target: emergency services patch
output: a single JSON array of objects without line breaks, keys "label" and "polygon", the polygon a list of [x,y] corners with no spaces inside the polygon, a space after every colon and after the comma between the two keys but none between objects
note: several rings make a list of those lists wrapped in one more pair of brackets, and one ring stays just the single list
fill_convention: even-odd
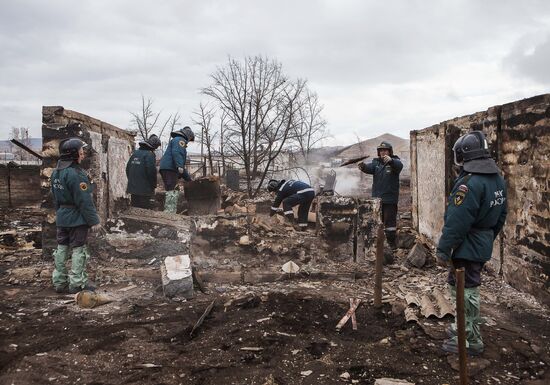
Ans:
[{"label": "emergency services patch", "polygon": [[454,198],[454,202],[455,206],[459,206],[464,202],[465,196],[465,192],[461,191],[457,191],[455,194]]},{"label": "emergency services patch", "polygon": [[463,184],[459,186],[458,189],[458,190],[463,192],[466,193],[469,191],[468,187],[466,187],[468,186]]},{"label": "emergency services patch", "polygon": [[180,142],[179,140],[179,145],[184,148],[186,148],[187,145],[185,141],[181,140]]},{"label": "emergency services patch", "polygon": [[87,183],[83,182],[82,181],[79,185],[79,186],[82,191],[86,191],[88,188],[88,187]]}]

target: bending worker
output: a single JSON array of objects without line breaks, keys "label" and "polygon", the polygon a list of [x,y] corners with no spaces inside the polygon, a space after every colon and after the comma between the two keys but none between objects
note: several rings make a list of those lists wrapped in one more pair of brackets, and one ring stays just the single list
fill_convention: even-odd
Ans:
[{"label": "bending worker", "polygon": [[126,173],[128,180],[127,193],[131,194],[131,206],[149,209],[151,208],[151,202],[157,183],[156,159],[155,150],[159,147],[161,143],[157,135],[152,134],[148,139],[139,143],[139,148],[133,152],[126,166]]},{"label": "bending worker", "polygon": [[[90,256],[86,246],[87,242],[88,231],[97,232],[101,227],[99,218],[92,197],[92,186],[86,173],[80,166],[85,157],[84,148],[86,144],[78,138],[71,138],[62,141],[59,146],[60,158],[51,176],[51,186],[56,213],[57,239],[57,248],[53,253],[55,266],[52,276],[53,285],[57,293],[76,293],[82,290],[96,290],[93,286],[88,283],[88,276],[86,270],[86,266]],[[69,256],[69,248],[72,248],[71,261],[71,271],[67,273],[66,262]]]},{"label": "bending worker", "polygon": [[[490,158],[486,139],[482,131],[474,131],[460,137],[453,146],[454,160],[461,170],[449,197],[444,218],[444,225],[436,251],[438,262],[445,265],[451,264],[448,279],[452,297],[456,300],[456,285],[455,268],[465,268],[465,276],[464,305],[466,325],[467,351],[470,355],[477,355],[482,353],[484,349],[480,328],[480,295],[479,291],[481,271],[485,263],[491,258],[494,241],[504,225],[507,213],[506,204],[506,189],[504,180],[494,160]],[[456,323],[446,330],[450,338],[443,343],[442,349],[448,352],[458,353]]]},{"label": "bending worker", "polygon": [[186,158],[186,150],[188,143],[194,141],[195,136],[190,127],[186,126],[178,131],[171,132],[171,139],[160,162],[159,171],[163,180],[166,193],[165,198],[165,207],[164,211],[174,213],[176,213],[179,194],[179,191],[175,189],[179,178],[183,178],[186,182],[193,180],[185,168]]},{"label": "bending worker", "polygon": [[273,179],[268,182],[267,188],[269,192],[276,193],[276,195],[270,211],[270,216],[272,216],[278,212],[280,204],[283,203],[283,213],[287,219],[293,223],[294,221],[294,216],[292,207],[299,205],[298,210],[298,229],[303,230],[307,229],[308,219],[308,215],[311,204],[315,196],[314,189],[307,184],[301,181],[291,180],[277,180]]},{"label": "bending worker", "polygon": [[393,148],[390,143],[383,141],[377,148],[377,153],[378,157],[373,159],[370,163],[360,162],[357,167],[364,173],[373,175],[372,194],[372,198],[381,198],[382,207],[382,217],[387,243],[394,251],[396,247],[397,213],[399,194],[399,175],[403,168],[403,165],[399,157],[393,154]]}]

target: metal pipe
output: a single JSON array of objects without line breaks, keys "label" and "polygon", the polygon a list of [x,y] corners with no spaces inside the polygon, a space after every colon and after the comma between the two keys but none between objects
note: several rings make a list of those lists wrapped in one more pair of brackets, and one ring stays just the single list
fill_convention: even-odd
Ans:
[{"label": "metal pipe", "polygon": [[456,305],[457,327],[459,358],[459,371],[460,385],[467,385],[468,383],[467,361],[466,342],[465,321],[464,298],[465,276],[464,268],[455,269],[456,283]]},{"label": "metal pipe", "polygon": [[374,299],[374,306],[379,309],[382,305],[382,273],[384,253],[384,247],[383,249],[384,241],[384,233],[383,226],[384,225],[380,224],[377,231],[376,250],[375,276]]}]

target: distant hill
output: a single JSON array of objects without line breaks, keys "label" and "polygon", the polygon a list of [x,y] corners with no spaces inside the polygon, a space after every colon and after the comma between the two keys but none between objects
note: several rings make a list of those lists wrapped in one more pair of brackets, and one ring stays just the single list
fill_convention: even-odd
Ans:
[{"label": "distant hill", "polygon": [[377,137],[366,140],[346,147],[334,154],[334,158],[339,158],[343,160],[355,158],[367,155],[372,159],[377,156],[377,146],[383,141],[389,142],[393,146],[394,154],[398,156],[402,160],[405,170],[410,169],[410,140],[406,139],[387,133],[385,133]]},{"label": "distant hill", "polygon": [[371,158],[376,156],[377,152],[376,151],[377,146],[383,141],[389,142],[393,146],[394,154],[398,156],[404,152],[407,157],[410,150],[410,141],[406,139],[387,133],[385,134],[348,146],[335,154],[338,157],[348,159],[358,157],[364,155],[370,155]]}]

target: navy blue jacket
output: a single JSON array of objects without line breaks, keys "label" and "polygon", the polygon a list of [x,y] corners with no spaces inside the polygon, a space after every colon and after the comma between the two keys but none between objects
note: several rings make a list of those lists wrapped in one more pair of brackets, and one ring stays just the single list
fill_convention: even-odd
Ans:
[{"label": "navy blue jacket", "polygon": [[51,176],[51,188],[54,200],[54,205],[56,209],[56,226],[61,227],[75,227],[83,225],[92,226],[100,222],[93,200],[92,194],[93,188],[86,174],[77,163],[74,163],[66,168],[54,170]]},{"label": "navy blue jacket", "polygon": [[273,203],[272,208],[278,208],[283,200],[288,197],[295,194],[299,194],[303,193],[312,192],[314,193],[314,189],[306,183],[290,179],[284,182],[279,188],[275,199]]},{"label": "navy blue jacket", "polygon": [[127,192],[130,194],[146,196],[152,196],[157,185],[156,157],[153,151],[146,147],[141,147],[134,151],[127,163],[126,168],[126,174],[128,179]]},{"label": "navy blue jacket", "polygon": [[448,201],[444,219],[444,226],[438,244],[436,252],[437,256],[444,260],[459,258],[479,262],[486,262],[491,258],[494,240],[503,227],[507,215],[506,200],[506,189],[503,177],[498,174],[479,174],[462,172],[456,180]]},{"label": "navy blue jacket", "polygon": [[361,169],[364,173],[373,175],[372,197],[377,198],[381,198],[382,203],[387,204],[397,204],[399,197],[399,175],[403,168],[403,165],[398,156],[393,155],[392,160],[385,164],[382,162],[381,158],[374,158],[371,163],[364,162]]}]

